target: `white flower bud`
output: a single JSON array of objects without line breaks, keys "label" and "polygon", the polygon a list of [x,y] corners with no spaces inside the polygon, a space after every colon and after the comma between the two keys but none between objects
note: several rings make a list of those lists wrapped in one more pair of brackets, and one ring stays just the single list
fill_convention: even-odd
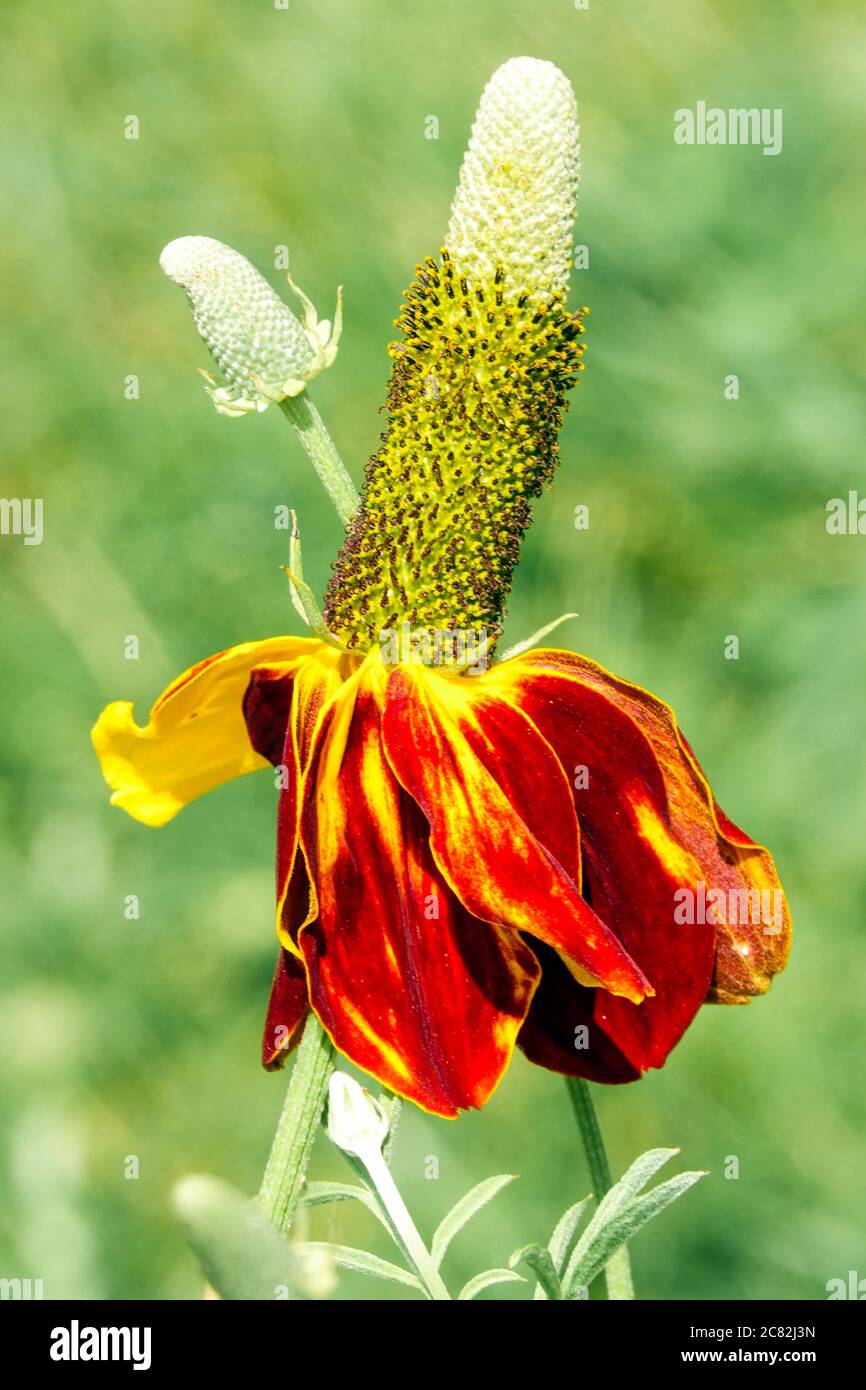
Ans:
[{"label": "white flower bud", "polygon": [[331,1141],[344,1151],[363,1159],[369,1154],[371,1146],[378,1154],[388,1134],[389,1122],[384,1109],[349,1075],[335,1070],[330,1079],[327,1130]]},{"label": "white flower bud", "polygon": [[567,288],[572,261],[572,231],[576,210],[579,158],[577,107],[571,84],[553,63],[521,56],[505,63],[493,74],[482,96],[461,171],[445,244],[461,274],[472,280],[492,281],[498,265],[505,269],[504,293],[511,299],[525,293],[537,303]]},{"label": "white flower bud", "polygon": [[319,323],[312,304],[289,279],[305,310],[302,324],[248,260],[229,247],[209,237],[188,236],[171,241],[163,251],[159,261],[164,273],[186,290],[196,326],[220,369],[221,379],[204,372],[215,407],[224,414],[239,415],[252,410],[264,410],[269,403],[300,394],[307,382],[335,359],[341,324],[340,297],[332,334],[330,322]]}]

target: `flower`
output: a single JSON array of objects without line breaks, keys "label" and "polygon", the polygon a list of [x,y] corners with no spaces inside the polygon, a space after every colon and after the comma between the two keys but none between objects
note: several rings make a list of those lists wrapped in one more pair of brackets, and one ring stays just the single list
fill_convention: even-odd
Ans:
[{"label": "flower", "polygon": [[266,409],[269,404],[300,394],[311,379],[335,360],[341,329],[341,301],[339,292],[333,332],[329,320],[319,322],[314,307],[305,294],[287,277],[305,312],[302,325],[254,267],[243,256],[212,237],[184,236],[169,243],[161,254],[160,265],[166,275],[185,289],[196,326],[222,373],[221,379],[202,371],[217,411],[230,416]]},{"label": "flower", "polygon": [[140,728],[128,702],[107,706],[92,735],[114,803],[145,824],[161,825],[195,797],[234,776],[271,764],[281,770],[277,838],[277,932],[280,948],[262,1044],[265,1067],[280,1067],[312,1008],[340,1052],[394,1091],[441,1116],[486,1103],[517,1046],[545,1068],[600,1081],[625,1083],[662,1064],[704,1001],[743,1002],[765,991],[787,956],[791,925],[771,856],[723,815],[668,705],[586,658],[558,649],[531,650],[489,665],[532,501],[553,472],[564,399],[580,368],[582,317],[563,308],[578,164],[576,107],[565,77],[549,63],[517,58],[496,72],[483,97],[452,213],[452,246],[421,264],[398,323],[386,435],[367,467],[365,492],[335,564],[324,611],[329,637],[283,637],[242,644],[199,663],[168,687]]}]

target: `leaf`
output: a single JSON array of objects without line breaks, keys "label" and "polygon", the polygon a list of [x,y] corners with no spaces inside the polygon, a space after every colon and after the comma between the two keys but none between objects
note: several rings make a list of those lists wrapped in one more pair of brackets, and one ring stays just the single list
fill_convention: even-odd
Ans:
[{"label": "leaf", "polygon": [[289,581],[292,603],[301,618],[323,640],[333,640],[328,630],[311,589],[304,579],[300,535],[296,511],[291,510],[291,528],[289,542],[289,564],[282,567]]},{"label": "leaf", "polygon": [[227,1184],[211,1177],[195,1175],[182,1179],[173,1192],[173,1205],[185,1231],[189,1244],[200,1261],[206,1277],[221,1298],[228,1300],[272,1300],[283,1297],[304,1299],[325,1297],[334,1286],[334,1261],[302,1254],[300,1246],[290,1242],[278,1232],[255,1202]]},{"label": "leaf", "polygon": [[437,1270],[452,1240],[467,1223],[501,1190],[517,1176],[507,1174],[492,1177],[482,1181],[465,1194],[445,1216],[434,1234],[431,1247],[431,1257]]},{"label": "leaf", "polygon": [[510,1269],[522,1263],[532,1270],[545,1293],[547,1299],[559,1301],[563,1298],[561,1283],[549,1250],[536,1243],[525,1246],[514,1252],[509,1261]]},{"label": "leaf", "polygon": [[507,1282],[526,1282],[521,1275],[512,1270],[501,1268],[491,1268],[475,1276],[466,1283],[458,1295],[458,1301],[467,1301],[475,1298],[478,1293],[491,1286]]},{"label": "leaf", "polygon": [[568,1208],[557,1224],[552,1234],[548,1247],[556,1269],[557,1273],[561,1274],[565,1265],[568,1250],[575,1232],[584,1212],[592,1198],[588,1197]]},{"label": "leaf", "polygon": [[390,1092],[381,1092],[379,1102],[385,1111],[388,1118],[388,1135],[383,1149],[383,1153],[386,1163],[390,1166],[396,1135],[398,1123],[402,1112],[402,1098]]},{"label": "leaf", "polygon": [[[588,1197],[568,1208],[559,1220],[551,1236],[548,1246],[556,1272],[561,1277],[565,1267],[570,1245],[585,1210],[591,1200],[591,1196]],[[542,1284],[538,1282],[534,1294],[534,1300],[545,1300],[548,1296]]]},{"label": "leaf", "polygon": [[301,1251],[312,1252],[328,1252],[337,1266],[406,1285],[424,1293],[423,1285],[416,1276],[403,1268],[366,1251],[327,1242],[307,1242],[296,1247]]},{"label": "leaf", "polygon": [[308,584],[302,579],[286,564],[282,568],[289,581],[292,603],[298,613],[310,629],[323,640],[332,641],[331,637],[317,604],[312,590]]},{"label": "leaf", "polygon": [[347,1184],[336,1182],[310,1182],[304,1186],[301,1200],[307,1207],[347,1200],[356,1200],[362,1203],[376,1218],[391,1235],[391,1228],[381,1207],[373,1193],[368,1189],[359,1185]]},{"label": "leaf", "polygon": [[510,647],[497,658],[497,664],[508,660],[528,650],[552,632],[565,621],[579,617],[577,613],[568,612],[564,614],[533,632],[531,636]]},{"label": "leaf", "polygon": [[654,1174],[667,1162],[679,1152],[677,1148],[669,1149],[658,1148],[647,1151],[635,1160],[624,1175],[601,1199],[573,1254],[563,1281],[567,1289],[573,1282],[573,1271],[602,1228],[639,1193]]},{"label": "leaf", "polygon": [[572,1254],[564,1281],[566,1299],[574,1297],[574,1290],[583,1285],[588,1286],[619,1248],[635,1235],[646,1223],[663,1210],[704,1176],[705,1172],[694,1171],[680,1174],[627,1204],[587,1240],[590,1230],[589,1226]]},{"label": "leaf", "polygon": [[623,1176],[600,1201],[591,1226],[598,1217],[601,1225],[614,1213],[623,1207],[641,1192],[652,1177],[672,1158],[680,1152],[679,1148],[660,1148],[647,1151],[636,1159]]}]

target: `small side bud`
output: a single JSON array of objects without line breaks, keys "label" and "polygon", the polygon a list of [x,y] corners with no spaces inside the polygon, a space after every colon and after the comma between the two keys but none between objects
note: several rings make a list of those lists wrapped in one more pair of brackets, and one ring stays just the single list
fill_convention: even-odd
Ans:
[{"label": "small side bud", "polygon": [[189,236],[174,240],[164,248],[159,262],[165,274],[185,289],[197,328],[220,370],[220,378],[203,371],[214,406],[222,413],[233,416],[266,409],[269,404],[300,394],[315,375],[334,361],[342,325],[340,295],[333,327],[327,321],[319,322],[313,305],[289,278],[289,284],[301,301],[304,322],[300,322],[249,261],[231,248],[209,237]]}]

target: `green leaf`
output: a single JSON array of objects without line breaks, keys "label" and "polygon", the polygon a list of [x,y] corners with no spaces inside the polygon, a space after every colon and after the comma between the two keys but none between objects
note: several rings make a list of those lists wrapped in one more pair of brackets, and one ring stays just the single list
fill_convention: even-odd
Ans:
[{"label": "green leaf", "polygon": [[292,603],[298,613],[307,625],[323,640],[333,641],[331,637],[310,586],[304,581],[301,545],[297,515],[293,509],[290,513],[292,523],[289,541],[289,564],[282,567],[289,581]]},{"label": "green leaf", "polygon": [[569,1248],[578,1225],[592,1197],[588,1197],[568,1208],[557,1224],[552,1234],[548,1247],[558,1274],[562,1274]]},{"label": "green leaf", "polygon": [[521,1275],[512,1270],[501,1268],[491,1268],[475,1276],[466,1283],[458,1295],[458,1301],[467,1301],[475,1298],[478,1293],[491,1286],[507,1282],[526,1282]]},{"label": "green leaf", "polygon": [[537,644],[564,622],[579,617],[577,613],[569,612],[562,615],[533,632],[531,636],[512,646],[496,658],[498,664],[521,654]]},{"label": "green leaf", "polygon": [[383,1211],[375,1196],[368,1188],[353,1184],[334,1182],[312,1182],[305,1184],[301,1201],[308,1206],[314,1206],[348,1200],[356,1200],[362,1203],[376,1218],[391,1235],[391,1228]]},{"label": "green leaf", "polygon": [[591,1226],[598,1220],[601,1225],[640,1193],[652,1177],[668,1162],[680,1152],[679,1148],[660,1148],[647,1151],[636,1159],[623,1176],[600,1201]]},{"label": "green leaf", "polygon": [[221,1298],[228,1300],[272,1300],[286,1297],[304,1299],[325,1297],[335,1285],[334,1261],[323,1258],[321,1252],[314,1257],[303,1255],[298,1245],[290,1243],[271,1223],[255,1202],[227,1184],[211,1177],[194,1175],[181,1180],[173,1192],[173,1204],[191,1247],[198,1258],[209,1282]]},{"label": "green leaf", "polygon": [[510,1269],[522,1263],[532,1270],[544,1292],[547,1299],[558,1301],[563,1299],[561,1283],[549,1250],[536,1243],[520,1248],[511,1255],[509,1262]]},{"label": "green leaf", "polygon": [[652,1218],[657,1215],[706,1174],[697,1171],[680,1174],[630,1202],[590,1236],[589,1226],[572,1254],[563,1283],[566,1298],[574,1298],[581,1286],[588,1286],[610,1259],[612,1255]]},{"label": "green leaf", "polygon": [[390,1167],[398,1124],[402,1110],[402,1098],[390,1092],[381,1092],[378,1101],[385,1111],[388,1118],[389,1128],[383,1151],[384,1158]]},{"label": "green leaf", "polygon": [[505,1174],[492,1177],[480,1182],[462,1197],[443,1219],[435,1232],[431,1247],[431,1257],[437,1270],[452,1240],[467,1223],[500,1191],[514,1179],[516,1175]]},{"label": "green leaf", "polygon": [[403,1284],[424,1293],[423,1285],[416,1276],[403,1268],[366,1251],[327,1242],[305,1242],[297,1247],[300,1251],[314,1253],[328,1252],[337,1266],[357,1272]]},{"label": "green leaf", "polygon": [[567,1288],[573,1283],[573,1270],[604,1226],[635,1198],[654,1174],[667,1162],[678,1153],[679,1149],[667,1149],[660,1148],[647,1151],[635,1160],[624,1175],[605,1195],[599,1203],[574,1252],[564,1277],[564,1283]]},{"label": "green leaf", "polygon": [[[559,1220],[551,1236],[548,1247],[557,1274],[561,1277],[565,1267],[569,1249],[578,1225],[592,1197],[588,1197],[568,1208]],[[537,1283],[534,1294],[534,1300],[545,1300],[548,1296],[542,1284]]]}]

